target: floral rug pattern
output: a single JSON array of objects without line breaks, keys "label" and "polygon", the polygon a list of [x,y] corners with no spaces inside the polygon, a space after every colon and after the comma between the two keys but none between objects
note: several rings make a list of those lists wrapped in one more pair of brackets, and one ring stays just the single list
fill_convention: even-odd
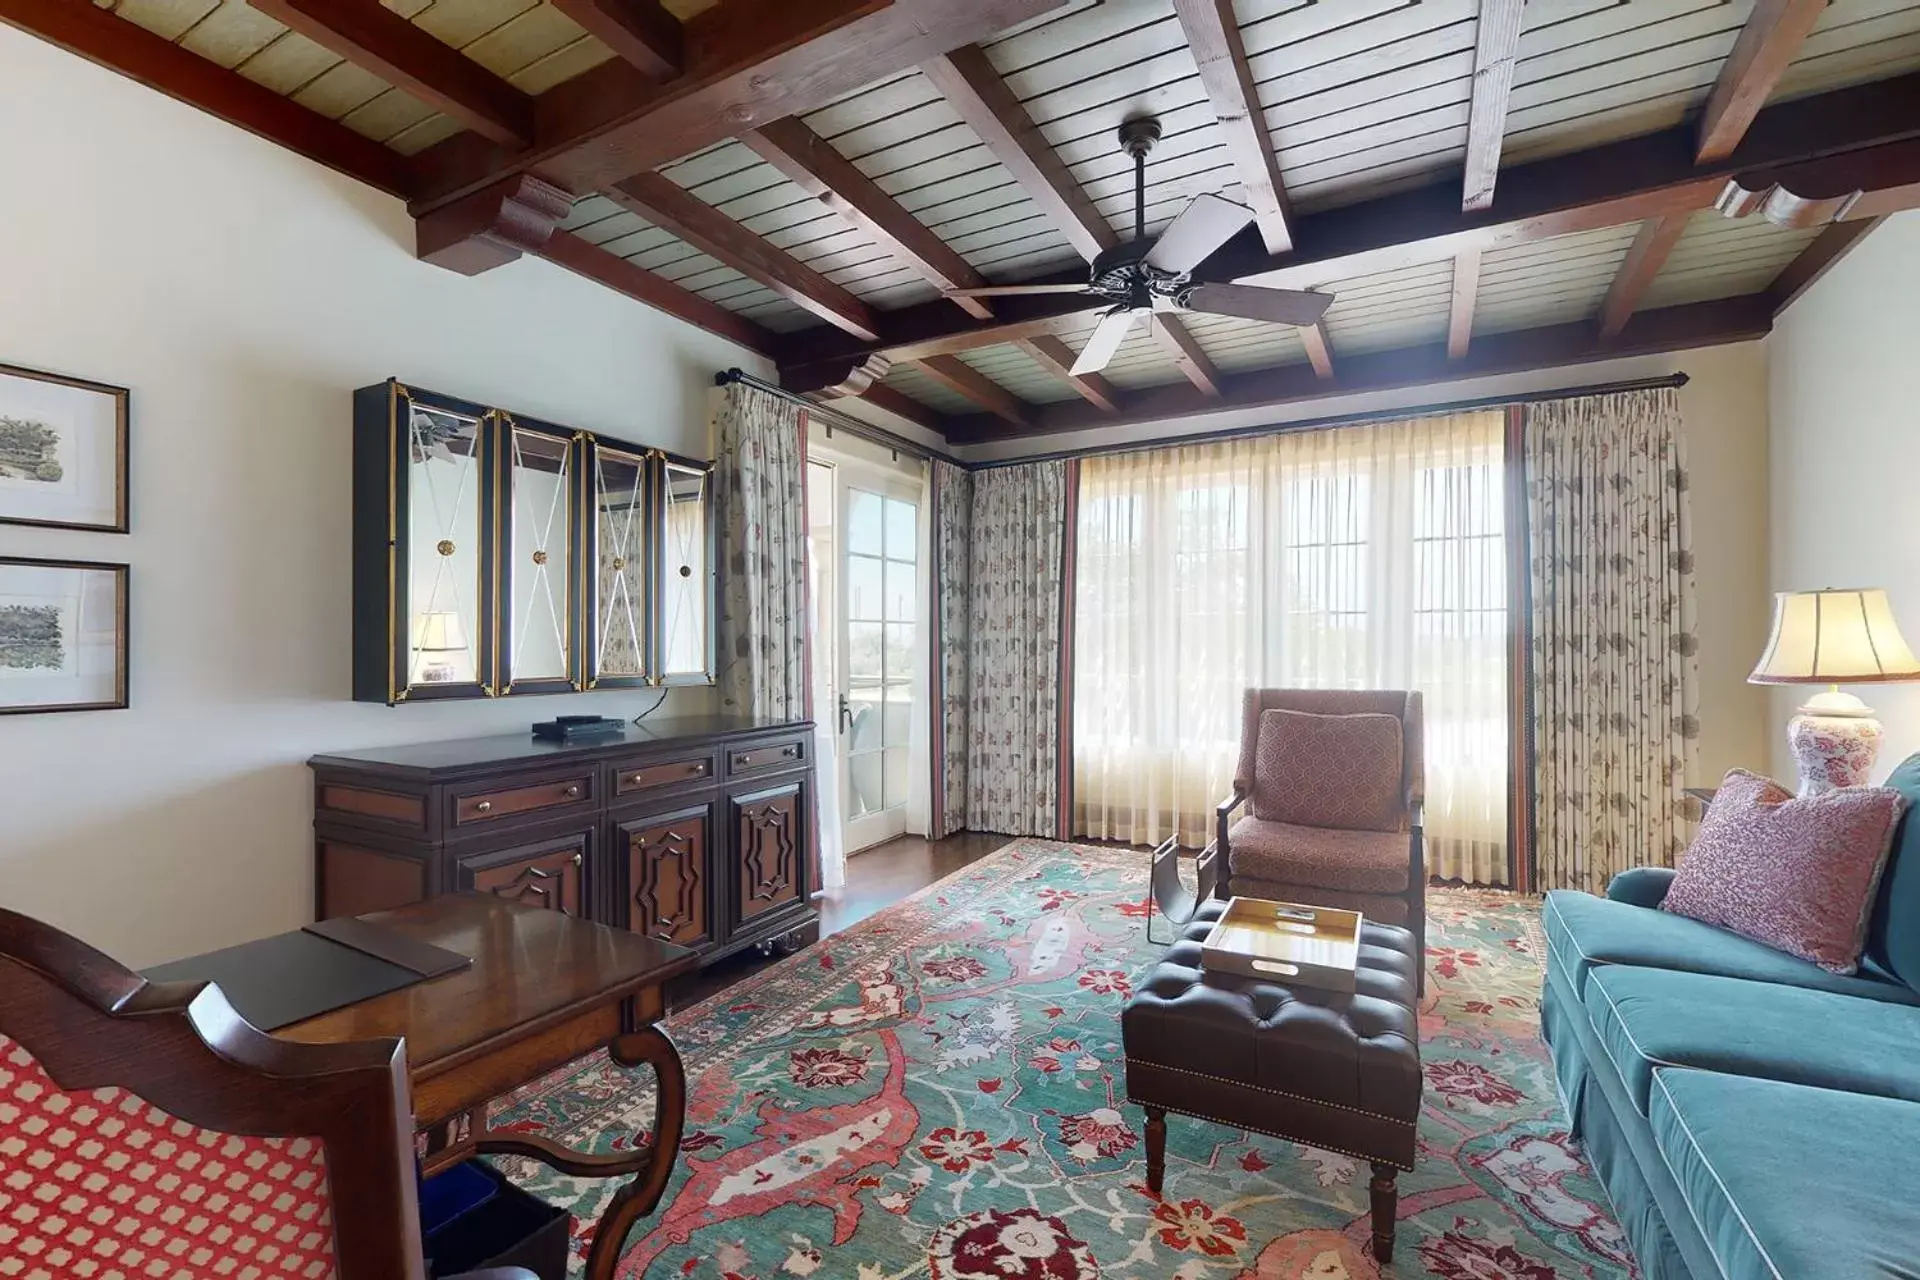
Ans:
[{"label": "floral rug pattern", "polygon": [[[1146,1192],[1140,1111],[1126,1103],[1119,1012],[1134,983],[1163,949],[1145,939],[1145,855],[1025,839],[668,1021],[689,1069],[688,1134],[662,1208],[633,1231],[619,1274],[697,1280],[1094,1280],[1398,1280],[1621,1280],[1635,1273],[1602,1191],[1567,1137],[1536,1017],[1542,957],[1536,902],[1489,890],[1431,889],[1428,992],[1420,1017],[1426,1086],[1417,1171],[1402,1176],[1396,1261],[1382,1268],[1368,1250],[1367,1170],[1347,1157],[1171,1115],[1164,1197]],[[589,1150],[622,1149],[651,1121],[651,1088],[600,1058],[540,1081],[501,1107],[495,1125],[547,1133]],[[517,1182],[576,1213],[576,1266],[613,1184],[569,1179],[526,1161],[501,1161]]]}]

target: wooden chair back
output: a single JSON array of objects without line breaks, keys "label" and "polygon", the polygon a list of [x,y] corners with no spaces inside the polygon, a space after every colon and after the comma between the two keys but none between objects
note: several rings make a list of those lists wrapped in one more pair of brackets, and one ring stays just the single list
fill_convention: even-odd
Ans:
[{"label": "wooden chair back", "polygon": [[112,1247],[112,1268],[139,1275],[155,1260],[171,1263],[165,1273],[216,1274],[217,1262],[299,1254],[340,1280],[424,1280],[409,1090],[403,1042],[393,1039],[326,1045],[297,1044],[272,1037],[245,1022],[212,983],[153,984],[72,936],[17,912],[0,909],[0,1220],[20,1233],[5,1251],[21,1255],[28,1235],[40,1240],[39,1265],[67,1258],[67,1267]]}]

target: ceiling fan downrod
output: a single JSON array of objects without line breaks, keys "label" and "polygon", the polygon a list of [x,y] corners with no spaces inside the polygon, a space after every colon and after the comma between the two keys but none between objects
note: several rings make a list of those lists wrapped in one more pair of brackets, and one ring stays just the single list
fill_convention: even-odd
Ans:
[{"label": "ceiling fan downrod", "polygon": [[1146,158],[1161,136],[1160,122],[1155,117],[1134,117],[1123,122],[1119,129],[1119,139],[1124,150],[1133,158],[1135,174],[1135,204],[1134,237],[1143,240],[1146,235]]}]

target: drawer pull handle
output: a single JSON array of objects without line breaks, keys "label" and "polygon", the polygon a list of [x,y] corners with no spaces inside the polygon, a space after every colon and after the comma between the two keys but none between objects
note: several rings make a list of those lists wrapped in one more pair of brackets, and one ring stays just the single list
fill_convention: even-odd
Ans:
[{"label": "drawer pull handle", "polygon": [[583,866],[584,857],[583,852],[577,851],[571,856],[573,864],[577,869]]},{"label": "drawer pull handle", "polygon": [[577,798],[581,793],[580,787],[576,784],[570,784],[563,789],[563,794],[568,798]]},{"label": "drawer pull handle", "polygon": [[493,806],[491,802],[486,800],[482,800],[475,805],[475,812],[483,815],[491,812]]},{"label": "drawer pull handle", "polygon": [[798,747],[794,745],[789,745],[781,748],[781,756],[788,758],[795,758],[798,754]]},{"label": "drawer pull handle", "polygon": [[644,781],[644,774],[636,773],[629,780],[629,784],[635,786],[643,785]]},{"label": "drawer pull handle", "polygon": [[703,761],[690,763],[688,770],[689,774],[695,776],[703,775],[707,770],[707,764]]}]

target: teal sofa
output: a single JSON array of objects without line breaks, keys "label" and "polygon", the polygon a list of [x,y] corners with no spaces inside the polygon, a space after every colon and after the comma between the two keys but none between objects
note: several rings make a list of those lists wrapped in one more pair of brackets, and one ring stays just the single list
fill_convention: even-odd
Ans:
[{"label": "teal sofa", "polygon": [[1920,815],[1920,754],[1889,778],[1909,799],[1871,920],[1867,952],[1858,975],[1840,976],[1720,929],[1657,910],[1675,873],[1643,868],[1614,877],[1605,898],[1569,891],[1548,892],[1541,909],[1548,954],[1541,1017],[1570,1126],[1604,1185],[1646,1280],[1920,1280]]}]

